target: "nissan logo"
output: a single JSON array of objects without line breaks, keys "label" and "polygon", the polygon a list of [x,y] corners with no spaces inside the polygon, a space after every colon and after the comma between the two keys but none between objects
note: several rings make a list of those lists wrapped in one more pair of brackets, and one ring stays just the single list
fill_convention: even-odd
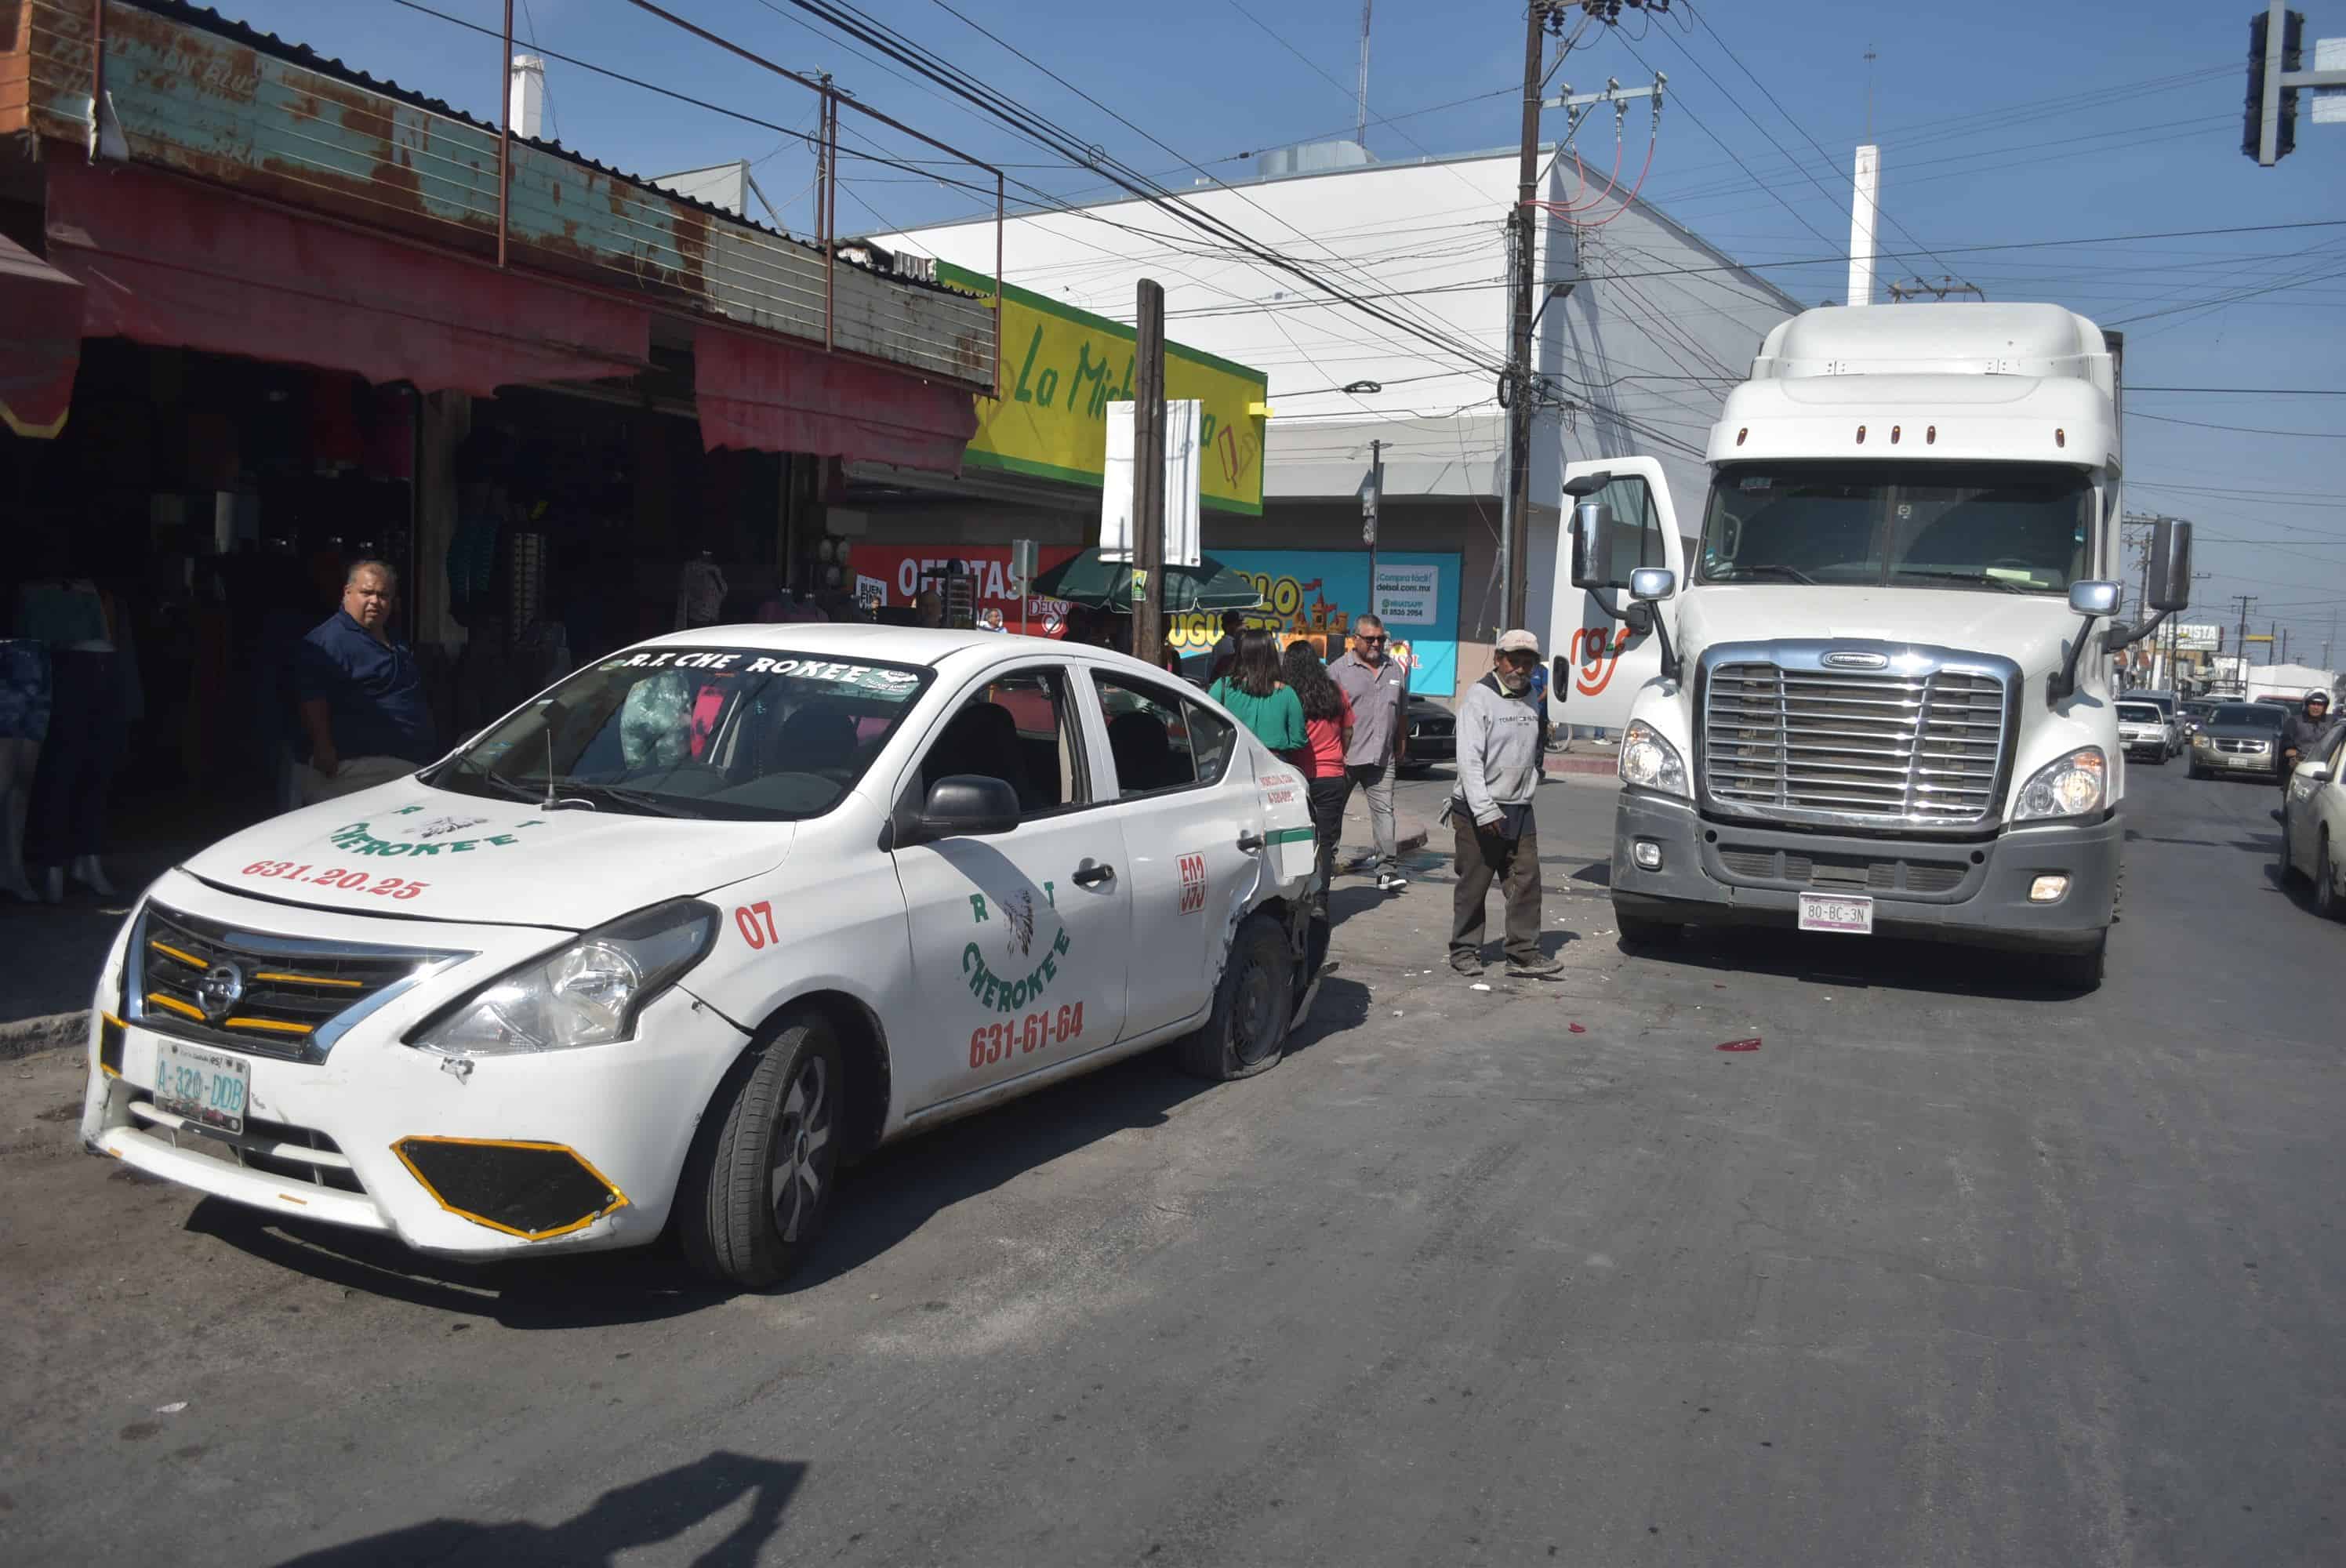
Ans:
[{"label": "nissan logo", "polygon": [[243,997],[246,977],[238,966],[229,962],[212,965],[205,973],[195,988],[196,998],[208,1019],[217,1023]]},{"label": "nissan logo", "polygon": [[1845,650],[1825,653],[1821,662],[1831,667],[1849,669],[1884,669],[1889,662],[1887,656],[1880,653]]}]

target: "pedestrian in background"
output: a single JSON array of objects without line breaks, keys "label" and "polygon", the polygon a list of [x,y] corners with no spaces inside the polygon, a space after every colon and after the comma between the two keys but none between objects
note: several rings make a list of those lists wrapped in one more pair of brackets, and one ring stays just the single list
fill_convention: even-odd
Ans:
[{"label": "pedestrian in background", "polygon": [[437,758],[439,750],[416,660],[409,647],[390,636],[390,618],[396,601],[397,575],[386,562],[362,559],[348,570],[340,609],[307,635],[296,654],[295,682],[300,715],[310,746],[309,764],[297,778],[304,804],[346,795],[402,776]]},{"label": "pedestrian in background", "polygon": [[1353,620],[1352,648],[1329,665],[1329,674],[1351,703],[1353,727],[1346,752],[1348,801],[1352,786],[1366,791],[1378,860],[1377,888],[1382,891],[1397,891],[1408,885],[1401,873],[1393,807],[1395,769],[1406,734],[1407,674],[1389,655],[1390,638],[1381,617],[1366,613]]},{"label": "pedestrian in background", "polygon": [[1229,674],[1212,683],[1208,695],[1224,706],[1280,759],[1299,768],[1304,765],[1308,745],[1303,706],[1294,690],[1285,682],[1277,639],[1269,632],[1249,630],[1239,636],[1236,657]]},{"label": "pedestrian in background", "polygon": [[1507,972],[1514,977],[1549,979],[1559,977],[1564,965],[1540,949],[1542,894],[1533,799],[1543,767],[1540,747],[1541,717],[1531,703],[1532,673],[1541,662],[1537,640],[1529,631],[1518,629],[1503,633],[1496,645],[1494,671],[1472,686],[1457,709],[1457,789],[1447,811],[1454,827],[1456,873],[1450,955],[1453,968],[1464,976],[1482,974],[1486,897],[1494,881],[1501,885],[1504,902]]},{"label": "pedestrian in background", "polygon": [[1246,629],[1246,617],[1244,612],[1233,609],[1223,612],[1220,621],[1222,635],[1213,646],[1209,671],[1209,681],[1219,680],[1228,674],[1236,657],[1239,639]]},{"label": "pedestrian in background", "polygon": [[1352,726],[1351,702],[1330,677],[1321,657],[1308,641],[1298,640],[1288,647],[1282,660],[1286,682],[1296,694],[1303,710],[1309,756],[1306,769],[1317,850],[1318,908],[1325,917],[1349,785],[1344,760]]}]

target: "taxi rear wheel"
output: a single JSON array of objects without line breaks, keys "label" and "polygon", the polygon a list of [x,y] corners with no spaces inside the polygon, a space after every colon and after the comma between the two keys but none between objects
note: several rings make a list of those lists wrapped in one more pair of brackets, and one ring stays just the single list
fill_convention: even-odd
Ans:
[{"label": "taxi rear wheel", "polygon": [[2313,895],[2315,911],[2322,917],[2332,920],[2346,918],[2346,898],[2341,898],[2339,887],[2339,869],[2335,860],[2330,837],[2325,830],[2319,842]]},{"label": "taxi rear wheel", "polygon": [[723,1282],[760,1288],[780,1282],[812,1250],[827,1214],[836,1176],[844,1109],[842,1054],[825,1021],[811,1014],[788,1018],[767,1042],[745,1054],[719,1087],[688,1159],[678,1199],[677,1239],[695,1271]]},{"label": "taxi rear wheel", "polygon": [[1282,1056],[1294,1003],[1293,961],[1282,928],[1268,915],[1257,914],[1245,921],[1235,935],[1207,1024],[1178,1043],[1179,1061],[1186,1071],[1212,1081],[1227,1081],[1252,1075],[1274,1065]]}]

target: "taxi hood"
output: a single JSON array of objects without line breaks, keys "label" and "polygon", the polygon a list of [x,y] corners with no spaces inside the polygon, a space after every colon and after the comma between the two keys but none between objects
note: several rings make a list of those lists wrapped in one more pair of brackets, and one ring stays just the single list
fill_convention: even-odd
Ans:
[{"label": "taxi hood", "polygon": [[407,779],[271,819],[219,841],[183,862],[182,869],[224,891],[299,905],[408,918],[585,930],[666,899],[694,894],[773,868],[785,857],[796,830],[793,823],[699,820],[576,809],[544,811],[525,801],[485,799],[438,790]]},{"label": "taxi hood", "polygon": [[1682,596],[1678,628],[1689,660],[1711,645],[1794,638],[1833,638],[1937,647],[2010,657],[2031,678],[2057,669],[2083,622],[2062,596],[1961,589],[1819,586],[1769,585],[1700,585]]}]

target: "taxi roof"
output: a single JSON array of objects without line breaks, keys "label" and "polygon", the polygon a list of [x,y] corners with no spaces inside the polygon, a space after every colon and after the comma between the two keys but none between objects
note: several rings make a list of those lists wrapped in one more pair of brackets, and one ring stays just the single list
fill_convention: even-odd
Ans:
[{"label": "taxi roof", "polygon": [[1078,656],[1101,662],[1119,664],[1163,676],[1155,667],[1112,649],[1004,632],[913,627],[863,623],[787,622],[718,624],[667,634],[627,645],[627,648],[721,647],[751,650],[820,654],[841,659],[862,658],[936,667],[962,653],[1007,653],[1023,647],[1039,655]]}]

